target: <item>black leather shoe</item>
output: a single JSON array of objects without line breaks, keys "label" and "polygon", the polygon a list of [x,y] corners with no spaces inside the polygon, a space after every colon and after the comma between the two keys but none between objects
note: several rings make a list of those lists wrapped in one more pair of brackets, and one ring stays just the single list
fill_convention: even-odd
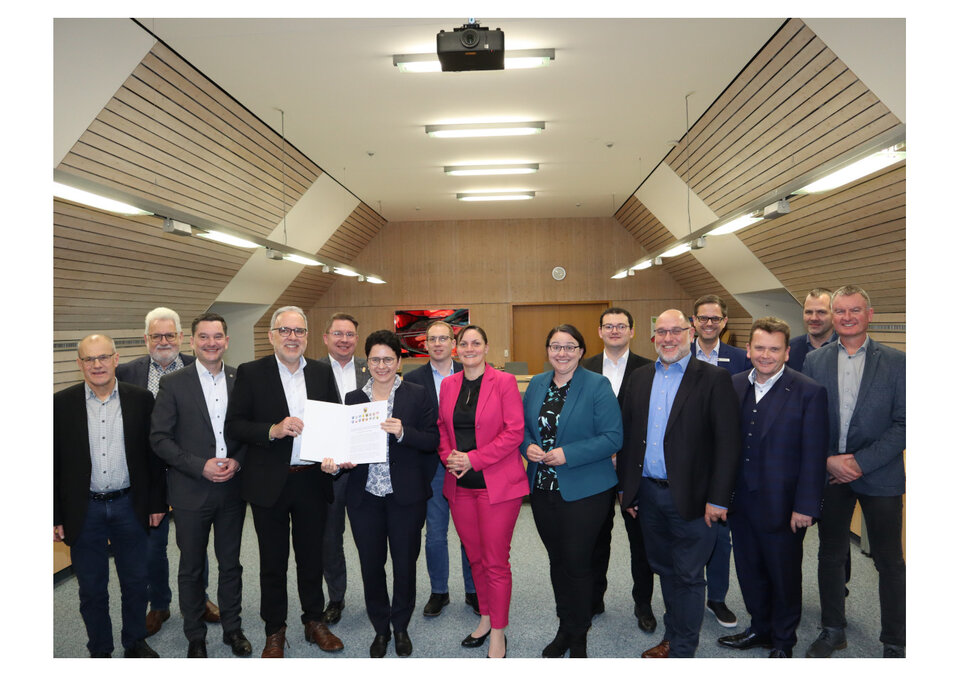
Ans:
[{"label": "black leather shoe", "polygon": [[187,658],[207,658],[206,643],[204,639],[196,639],[189,642],[187,654]]},{"label": "black leather shoe", "polygon": [[843,628],[824,627],[818,637],[808,648],[806,652],[806,658],[828,658],[834,651],[844,649],[848,646],[845,637],[845,632]]},{"label": "black leather shoe", "polygon": [[110,658],[112,657],[111,653],[105,652],[96,651],[90,653],[90,658]]},{"label": "black leather shoe", "polygon": [[471,607],[475,615],[480,616],[480,612],[478,598],[476,593],[465,593],[465,604]]},{"label": "black leather shoe", "polygon": [[344,605],[344,601],[330,601],[323,613],[322,620],[325,624],[330,625],[336,624],[340,621]]},{"label": "black leather shoe", "polygon": [[440,615],[443,609],[443,607],[449,604],[449,593],[431,593],[429,598],[423,610],[424,616],[431,617],[435,617]]},{"label": "black leather shoe", "polygon": [[407,632],[405,631],[394,631],[395,645],[395,650],[398,657],[407,657],[411,655],[413,648],[411,640]]},{"label": "black leather shoe", "polygon": [[138,641],[131,647],[124,650],[124,658],[158,658],[159,656],[146,642],[146,641],[142,639]]},{"label": "black leather shoe", "polygon": [[389,634],[377,634],[373,642],[371,643],[369,651],[371,658],[381,658],[385,657],[387,645],[391,638]]},{"label": "black leather shoe", "polygon": [[638,628],[645,633],[653,633],[657,627],[657,622],[652,612],[652,608],[648,605],[644,606],[635,605],[634,613],[638,621]]},{"label": "black leather shoe", "polygon": [[766,636],[761,636],[749,630],[737,634],[725,636],[721,636],[717,641],[720,646],[740,650],[745,650],[757,647],[762,647],[769,650],[773,647],[770,638]]},{"label": "black leather shoe", "polygon": [[569,649],[569,658],[587,658],[586,645],[586,636],[585,634],[581,636],[571,638]]},{"label": "black leather shoe", "polygon": [[565,633],[558,631],[554,639],[542,650],[542,658],[562,658],[570,646],[570,639]]},{"label": "black leather shoe", "polygon": [[252,645],[240,629],[226,633],[223,638],[224,644],[229,645],[234,655],[241,657],[250,656],[252,652]]},{"label": "black leather shoe", "polygon": [[892,644],[884,644],[882,654],[883,658],[905,658],[905,646],[903,646]]},{"label": "black leather shoe", "polygon": [[792,658],[792,649],[780,649],[774,648],[767,657],[771,658]]},{"label": "black leather shoe", "polygon": [[474,637],[472,633],[467,635],[461,642],[461,647],[472,648],[479,647],[483,645],[490,634],[490,629],[486,633],[479,637]]}]

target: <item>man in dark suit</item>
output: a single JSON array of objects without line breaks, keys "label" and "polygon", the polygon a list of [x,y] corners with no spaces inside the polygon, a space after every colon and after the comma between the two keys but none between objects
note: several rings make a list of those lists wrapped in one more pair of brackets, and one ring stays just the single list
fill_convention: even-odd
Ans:
[{"label": "man in dark suit", "polygon": [[816,288],[808,293],[803,304],[803,320],[807,331],[802,335],[794,337],[790,342],[789,358],[786,364],[792,369],[801,372],[807,353],[829,343],[836,341],[837,335],[833,328],[831,304],[831,293],[828,289]]},{"label": "man in dark suit", "polygon": [[[346,493],[347,480],[345,473],[338,473],[333,480],[333,502],[328,509],[324,533],[323,552],[323,577],[327,584],[328,600],[323,619],[326,624],[333,625],[341,620],[347,583],[347,575],[343,544],[343,537],[345,529]],[[346,313],[339,312],[332,314],[322,339],[329,353],[319,360],[331,366],[337,385],[340,403],[344,402],[347,393],[363,387],[370,378],[366,359],[354,356],[358,338],[358,323],[354,317]]]},{"label": "man in dark suit", "polygon": [[738,580],[751,621],[745,632],[719,638],[719,645],[742,650],[760,646],[772,649],[769,657],[791,657],[802,608],[802,573],[803,541],[806,530],[820,514],[828,439],[826,388],[784,365],[789,357],[789,325],[774,317],[766,317],[753,322],[747,352],[755,368],[732,376],[741,411],[742,458],[729,517]]},{"label": "man in dark suit", "polygon": [[655,325],[655,345],[659,358],[655,363],[639,368],[628,381],[623,402],[624,445],[616,460],[623,503],[632,514],[639,514],[650,567],[659,575],[666,611],[664,618],[665,632],[663,642],[643,653],[643,657],[692,657],[697,649],[704,611],[704,568],[714,545],[717,520],[725,520],[737,473],[740,445],[738,410],[730,375],[724,370],[692,358],[690,351],[692,332],[686,317],[678,310],[668,310],[659,316]]},{"label": "man in dark suit", "polygon": [[221,360],[229,344],[226,322],[219,314],[207,313],[194,319],[191,329],[191,345],[197,357],[194,363],[162,378],[152,416],[151,443],[156,454],[167,463],[167,495],[176,519],[176,540],[181,553],[178,578],[180,608],[184,621],[184,633],[189,643],[187,657],[206,657],[205,588],[203,576],[210,529],[214,527],[214,543],[218,564],[218,593],[224,640],[236,656],[249,656],[252,649],[241,628],[242,567],[240,563],[240,545],[246,506],[240,497],[239,480],[235,477],[244,459],[240,444],[225,438],[223,429],[228,398],[233,388],[236,371]]},{"label": "man in dark suit", "polygon": [[904,353],[876,342],[867,335],[873,311],[868,294],[859,286],[847,285],[832,293],[833,325],[839,339],[836,346],[828,345],[807,355],[803,372],[827,388],[831,446],[825,467],[830,480],[824,491],[822,518],[818,528],[820,540],[818,567],[822,632],[807,650],[807,657],[826,657],[845,646],[844,563],[849,551],[849,526],[857,502],[861,505],[873,560],[878,573],[883,657],[905,657],[905,565],[902,552],[902,497],[905,491],[904,457],[906,418]]},{"label": "man in dark suit", "polygon": [[79,341],[77,362],[85,381],[57,393],[53,400],[53,447],[54,541],[64,541],[71,549],[72,569],[78,581],[81,614],[88,634],[87,647],[91,657],[110,657],[114,647],[108,595],[108,540],[111,546],[121,590],[122,629],[121,638],[125,657],[158,657],[146,642],[147,566],[143,556],[150,526],[158,523],[166,511],[162,491],[162,465],[151,452],[148,438],[153,399],[148,391],[116,380],[115,372],[119,359],[113,340],[107,336],[92,334]]},{"label": "man in dark suit", "polygon": [[[719,339],[727,325],[727,305],[723,299],[715,295],[706,295],[696,299],[693,320],[697,336],[692,352],[697,359],[724,368],[732,375],[748,370],[751,366],[745,350],[725,343]],[[720,625],[726,627],[734,627],[738,624],[736,616],[725,603],[730,578],[731,536],[727,524],[719,524],[715,530],[716,543],[706,568],[707,590],[707,608],[715,617]]]},{"label": "man in dark suit", "polygon": [[[195,357],[180,353],[182,334],[180,317],[174,310],[164,307],[156,307],[146,315],[144,341],[149,353],[117,367],[117,378],[122,382],[130,383],[148,389],[156,398],[161,377],[193,364]],[[148,600],[150,609],[146,617],[147,635],[151,636],[159,631],[162,625],[170,616],[169,608],[172,597],[169,581],[169,565],[167,553],[170,519],[166,514],[157,527],[150,530],[147,552],[148,572]],[[204,618],[208,622],[219,622],[219,608],[207,599]],[[206,591],[208,571],[205,557],[204,562],[203,586]]]},{"label": "man in dark suit", "polygon": [[[439,616],[444,606],[449,605],[449,559],[447,539],[449,520],[449,505],[442,492],[446,469],[439,461],[439,456],[435,454],[432,459],[431,482],[432,496],[427,500],[425,544],[425,556],[432,592],[422,612],[427,617]],[[417,384],[425,388],[432,401],[439,402],[440,384],[444,378],[462,370],[462,365],[453,359],[455,336],[453,328],[441,319],[429,324],[426,330],[426,344],[430,361],[403,376],[404,381]],[[465,601],[479,616],[479,605],[468,560],[461,544],[461,565],[464,583]]]},{"label": "man in dark suit", "polygon": [[[603,312],[600,318],[598,332],[604,344],[603,352],[583,360],[580,364],[586,369],[604,375],[609,380],[621,406],[626,383],[633,371],[652,361],[629,350],[630,342],[635,335],[633,318],[628,310],[617,307],[610,307]],[[621,511],[630,546],[633,586],[634,612],[640,629],[648,634],[655,631],[657,623],[652,611],[653,573],[648,564],[639,521],[621,506]],[[594,578],[593,615],[604,612],[603,597],[607,587],[607,571],[609,562],[615,507],[611,507],[597,540],[592,563]]]},{"label": "man in dark suit", "polygon": [[297,567],[297,580],[306,639],[328,653],[343,650],[343,645],[322,620],[324,609],[324,596],[322,587],[324,526],[328,504],[333,500],[330,476],[321,471],[320,464],[301,460],[300,451],[304,411],[307,399],[339,403],[336,383],[330,366],[303,356],[307,343],[307,318],[301,308],[286,305],[273,312],[268,337],[275,354],[239,366],[227,409],[225,435],[246,446],[244,469],[241,473],[241,497],[250,504],[258,539],[260,560],[261,616],[265,623],[266,643],[261,656],[266,658],[283,657],[287,614],[287,575],[291,529]]}]

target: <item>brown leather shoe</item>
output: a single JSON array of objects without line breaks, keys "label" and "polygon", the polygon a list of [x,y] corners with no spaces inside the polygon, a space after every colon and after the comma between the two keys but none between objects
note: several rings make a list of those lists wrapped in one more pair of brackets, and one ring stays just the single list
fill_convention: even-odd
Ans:
[{"label": "brown leather shoe", "polygon": [[323,622],[317,621],[309,621],[305,626],[305,638],[307,642],[313,643],[317,644],[320,649],[326,652],[337,652],[343,650],[344,646],[341,640],[333,634]]},{"label": "brown leather shoe", "polygon": [[220,612],[218,606],[208,599],[205,605],[205,609],[203,617],[204,621],[210,623],[220,623]]},{"label": "brown leather shoe", "polygon": [[260,658],[284,658],[284,647],[286,643],[285,636],[285,627],[277,632],[266,637],[266,642]]},{"label": "brown leather shoe", "polygon": [[669,641],[664,640],[657,645],[643,652],[641,656],[643,658],[668,658],[670,653],[670,646]]},{"label": "brown leather shoe", "polygon": [[160,611],[156,610],[151,610],[146,615],[145,619],[147,636],[151,636],[157,633],[161,628],[163,623],[170,618],[170,610],[164,610]]}]

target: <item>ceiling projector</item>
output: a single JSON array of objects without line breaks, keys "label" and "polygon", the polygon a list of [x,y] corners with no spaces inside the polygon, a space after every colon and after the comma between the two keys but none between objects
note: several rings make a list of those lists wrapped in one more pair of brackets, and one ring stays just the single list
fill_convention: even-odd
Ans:
[{"label": "ceiling projector", "polygon": [[469,22],[453,29],[453,32],[440,31],[437,35],[437,55],[443,71],[504,70],[504,34],[499,28],[492,30],[481,26],[471,18]]}]

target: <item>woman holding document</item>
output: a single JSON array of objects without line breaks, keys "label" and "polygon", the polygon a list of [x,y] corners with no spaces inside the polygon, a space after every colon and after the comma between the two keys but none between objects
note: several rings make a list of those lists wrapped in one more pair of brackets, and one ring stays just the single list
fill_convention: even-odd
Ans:
[{"label": "woman holding document", "polygon": [[[431,453],[438,447],[437,405],[422,386],[402,381],[397,374],[400,363],[401,344],[393,331],[381,330],[368,335],[365,345],[368,366],[372,377],[363,388],[347,393],[345,404],[360,404],[373,401],[387,401],[387,418],[380,426],[387,434],[387,462],[355,465],[345,462],[338,467],[329,457],[322,462],[323,471],[333,473],[340,469],[349,469],[347,492],[347,510],[360,561],[367,614],[377,633],[369,651],[371,657],[383,658],[390,639],[392,625],[396,654],[404,658],[412,653],[412,643],[406,630],[415,605],[416,566],[432,476]],[[393,566],[393,596],[391,604],[387,591],[385,568],[388,542]]]}]

